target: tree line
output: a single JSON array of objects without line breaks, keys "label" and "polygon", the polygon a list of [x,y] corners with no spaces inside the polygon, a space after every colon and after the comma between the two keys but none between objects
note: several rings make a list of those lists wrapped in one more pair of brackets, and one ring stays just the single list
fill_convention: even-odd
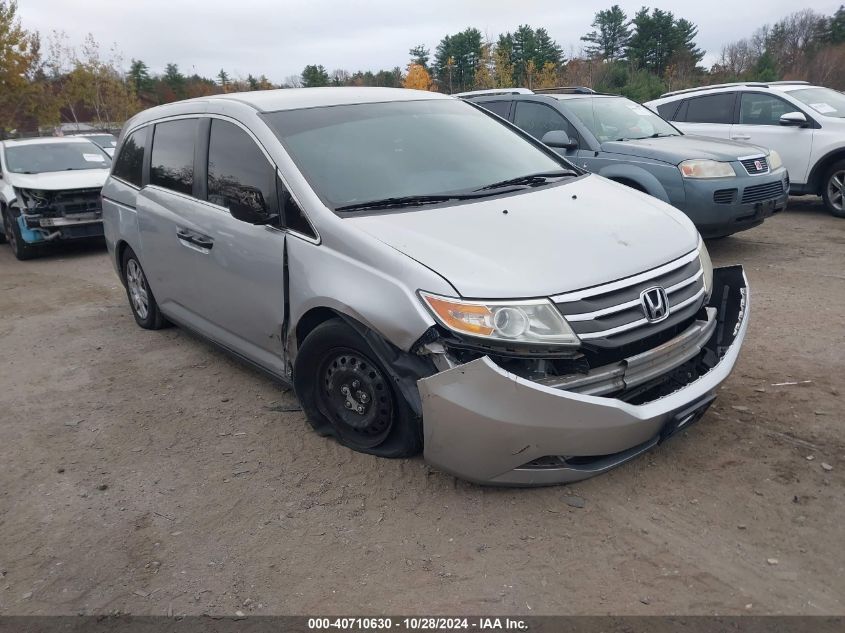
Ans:
[{"label": "tree line", "polygon": [[629,17],[617,4],[597,12],[588,30],[565,55],[564,48],[545,28],[525,24],[491,38],[473,26],[444,36],[433,49],[423,42],[409,49],[407,63],[378,71],[329,69],[321,64],[309,64],[299,73],[275,83],[262,74],[233,77],[223,68],[213,77],[184,73],[176,62],[166,64],[164,72],[154,74],[143,60],[131,59],[127,65],[116,47],[104,51],[90,33],[81,46],[72,46],[66,33],[54,31],[46,35],[24,29],[17,14],[17,0],[0,0],[0,136],[43,129],[62,123],[87,122],[103,129],[118,127],[129,116],[147,107],[181,99],[228,92],[285,88],[329,86],[376,86],[412,88],[450,93],[478,89],[515,87],[546,88],[563,85],[587,86],[602,92],[620,93],[643,102],[664,92],[698,85],[731,81],[772,81],[780,79],[804,79],[839,89],[845,88],[845,5],[829,16],[805,8],[774,23],[758,26],[747,38],[725,44],[710,69],[700,65],[706,53],[697,46],[698,27],[689,20],[662,9],[644,7]]}]

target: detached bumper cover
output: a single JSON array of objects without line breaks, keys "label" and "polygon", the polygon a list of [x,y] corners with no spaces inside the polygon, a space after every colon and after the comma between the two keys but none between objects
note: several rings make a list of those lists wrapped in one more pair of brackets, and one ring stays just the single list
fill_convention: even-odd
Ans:
[{"label": "detached bumper cover", "polygon": [[[607,397],[592,396],[538,383],[505,371],[486,356],[418,381],[422,401],[425,436],[425,458],[432,466],[466,480],[481,483],[512,485],[539,485],[576,481],[605,471],[633,458],[657,444],[665,433],[696,419],[713,399],[715,391],[733,369],[748,327],[749,294],[747,282],[742,267],[716,269],[711,304],[718,312],[718,323],[712,330],[711,349],[718,350],[719,360],[707,373],[666,396],[638,405]],[[536,465],[530,463],[551,456],[556,457],[547,464]]]}]

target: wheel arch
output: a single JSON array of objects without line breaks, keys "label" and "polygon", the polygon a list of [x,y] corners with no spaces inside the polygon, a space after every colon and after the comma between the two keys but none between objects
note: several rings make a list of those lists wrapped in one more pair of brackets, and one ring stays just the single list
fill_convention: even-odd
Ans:
[{"label": "wheel arch", "polygon": [[354,317],[327,306],[318,306],[310,309],[299,318],[294,328],[297,352],[308,334],[324,322],[334,319],[341,319],[361,336],[385,368],[397,388],[418,418],[422,417],[422,405],[416,381],[437,372],[430,359],[411,352],[407,352],[398,348],[378,332]]},{"label": "wheel arch", "polygon": [[294,329],[296,346],[298,350],[309,333],[322,323],[335,318],[344,318],[339,312],[334,309],[323,306],[313,307],[303,314],[297,322]]},{"label": "wheel arch", "polygon": [[[118,273],[122,283],[124,282],[123,258],[126,250],[132,248],[125,239],[119,239],[115,245],[115,260]],[[135,252],[133,248],[133,252]]]},{"label": "wheel arch", "polygon": [[640,167],[629,165],[611,165],[599,171],[599,175],[634,189],[648,194],[665,202],[670,203],[669,197],[665,188],[658,178],[647,170]]},{"label": "wheel arch", "polygon": [[822,193],[823,179],[829,168],[835,163],[841,160],[845,160],[845,148],[839,148],[830,152],[817,161],[813,167],[807,180],[807,188],[809,192],[819,195]]}]

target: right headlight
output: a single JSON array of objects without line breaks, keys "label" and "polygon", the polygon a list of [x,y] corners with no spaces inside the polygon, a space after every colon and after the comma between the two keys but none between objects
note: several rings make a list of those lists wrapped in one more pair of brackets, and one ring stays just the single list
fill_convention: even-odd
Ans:
[{"label": "right headlight", "polygon": [[685,178],[696,179],[724,178],[729,177],[735,177],[736,173],[730,163],[716,161],[708,159],[694,159],[681,162],[678,167],[681,173]]},{"label": "right headlight", "polygon": [[420,296],[437,321],[446,328],[456,333],[493,341],[529,344],[578,346],[580,341],[567,322],[549,299],[522,301],[475,300],[471,301],[419,291]]},{"label": "right headlight", "polygon": [[703,281],[706,297],[708,300],[712,292],[713,276],[713,266],[710,258],[709,253],[703,240],[699,236],[698,250],[698,254],[703,274]]}]

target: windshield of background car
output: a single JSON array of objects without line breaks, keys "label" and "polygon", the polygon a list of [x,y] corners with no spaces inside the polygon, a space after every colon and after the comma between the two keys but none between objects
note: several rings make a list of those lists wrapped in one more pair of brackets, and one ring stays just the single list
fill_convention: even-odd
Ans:
[{"label": "windshield of background car", "polygon": [[332,106],[265,113],[265,118],[317,194],[330,206],[334,208],[366,201],[406,196],[452,194],[471,191],[499,181],[542,172],[575,168],[563,159],[556,159],[492,117],[461,100],[426,100]]},{"label": "windshield of background car", "polygon": [[818,113],[827,116],[841,118],[845,118],[845,94],[827,88],[817,87],[788,91],[789,95],[807,105]]},{"label": "windshield of background car", "polygon": [[625,98],[619,97],[594,97],[562,100],[565,107],[572,111],[600,142],[640,139],[658,136],[676,136],[681,134],[678,130],[645,107]]},{"label": "windshield of background car", "polygon": [[117,139],[113,135],[107,134],[102,135],[91,135],[86,137],[102,148],[115,148]]},{"label": "windshield of background car", "polygon": [[13,145],[5,147],[5,159],[7,170],[13,173],[29,174],[75,170],[106,169],[110,167],[111,163],[110,158],[102,149],[92,142],[76,142],[72,143],[37,143],[21,145]]}]

